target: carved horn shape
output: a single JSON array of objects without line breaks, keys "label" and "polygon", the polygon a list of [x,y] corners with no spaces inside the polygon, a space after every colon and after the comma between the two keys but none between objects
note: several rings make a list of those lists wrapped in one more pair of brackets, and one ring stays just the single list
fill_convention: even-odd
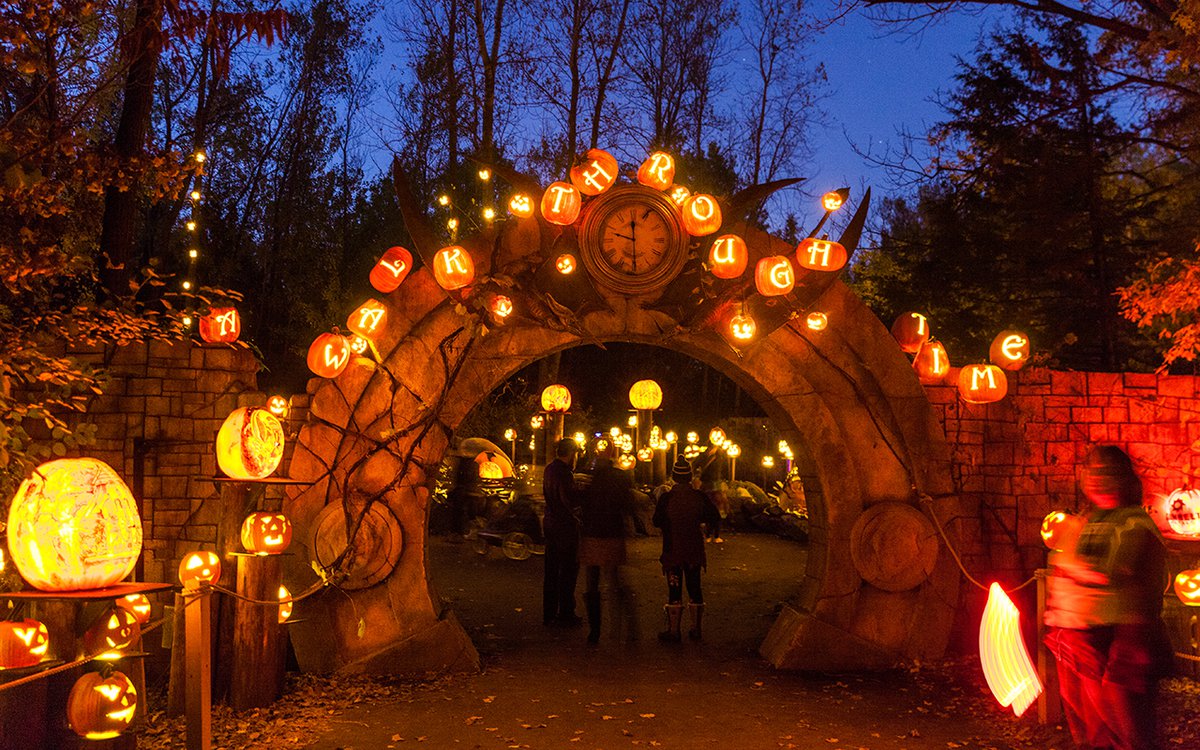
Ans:
[{"label": "carved horn shape", "polygon": [[409,181],[398,157],[394,156],[392,164],[392,175],[394,191],[397,197],[404,224],[415,249],[426,265],[430,264],[433,257],[439,248],[437,236],[422,207],[422,203],[416,200]]},{"label": "carved horn shape", "polygon": [[802,182],[806,178],[789,178],[750,186],[734,194],[728,201],[728,212],[727,219],[745,219],[748,214],[773,194],[782,189]]}]

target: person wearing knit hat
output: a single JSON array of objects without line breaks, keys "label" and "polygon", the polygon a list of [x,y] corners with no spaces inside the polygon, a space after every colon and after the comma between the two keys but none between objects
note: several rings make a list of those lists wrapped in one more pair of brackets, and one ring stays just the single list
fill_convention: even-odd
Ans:
[{"label": "person wearing knit hat", "polygon": [[691,487],[692,467],[685,457],[679,456],[672,468],[672,478],[676,485],[658,500],[653,518],[654,525],[662,530],[662,554],[660,558],[667,581],[668,599],[665,609],[667,629],[660,634],[660,640],[677,643],[681,641],[681,628],[683,609],[683,591],[686,584],[692,625],[688,636],[695,641],[701,638],[701,625],[704,603],[701,585],[701,573],[706,564],[703,526],[708,526],[709,532],[715,534],[720,522],[719,512],[709,496]]}]

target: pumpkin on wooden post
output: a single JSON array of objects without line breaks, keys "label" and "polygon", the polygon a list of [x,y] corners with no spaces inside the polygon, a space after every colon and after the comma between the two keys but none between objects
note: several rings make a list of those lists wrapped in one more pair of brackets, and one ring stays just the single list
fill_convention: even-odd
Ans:
[{"label": "pumpkin on wooden post", "polygon": [[149,621],[152,613],[152,606],[150,600],[145,594],[137,593],[127,595],[115,601],[116,606],[131,612],[137,620],[139,625],[143,625]]},{"label": "pumpkin on wooden post", "polygon": [[37,664],[45,658],[48,652],[49,642],[48,630],[42,622],[32,619],[25,619],[20,621],[0,621],[0,670],[29,667]]},{"label": "pumpkin on wooden post", "polygon": [[253,512],[244,519],[240,532],[241,543],[247,552],[260,555],[282,554],[290,544],[293,532],[292,525],[287,516],[281,513]]},{"label": "pumpkin on wooden post", "polygon": [[395,246],[386,250],[369,273],[369,281],[376,290],[386,294],[395,291],[407,277],[413,266],[413,259],[411,253],[403,247]]},{"label": "pumpkin on wooden post", "polygon": [[87,630],[83,639],[85,653],[99,660],[115,660],[121,658],[123,652],[138,640],[141,636],[140,626],[137,616],[131,611],[122,607],[114,606]]},{"label": "pumpkin on wooden post", "polygon": [[67,701],[67,720],[70,727],[76,734],[90,740],[110,739],[119,735],[130,725],[136,712],[138,700],[136,688],[128,677],[119,671],[112,671],[107,677],[98,672],[90,672],[77,679],[69,694]]},{"label": "pumpkin on wooden post", "polygon": [[178,575],[181,585],[186,589],[196,589],[202,584],[211,584],[219,579],[221,575],[221,565],[220,558],[212,551],[202,550],[190,553],[184,557],[180,564]]}]

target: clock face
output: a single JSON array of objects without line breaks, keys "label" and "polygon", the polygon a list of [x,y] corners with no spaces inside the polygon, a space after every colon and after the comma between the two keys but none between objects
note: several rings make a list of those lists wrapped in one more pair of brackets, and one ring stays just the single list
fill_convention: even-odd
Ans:
[{"label": "clock face", "polygon": [[651,206],[633,203],[619,208],[607,214],[599,229],[599,239],[602,258],[616,271],[635,276],[655,269],[664,259],[668,249],[670,231],[665,218]]},{"label": "clock face", "polygon": [[580,235],[582,260],[589,273],[604,286],[623,294],[638,295],[652,292],[663,286],[681,270],[686,260],[688,240],[676,206],[661,192],[639,185],[629,185],[613,189],[596,199],[584,217]]}]

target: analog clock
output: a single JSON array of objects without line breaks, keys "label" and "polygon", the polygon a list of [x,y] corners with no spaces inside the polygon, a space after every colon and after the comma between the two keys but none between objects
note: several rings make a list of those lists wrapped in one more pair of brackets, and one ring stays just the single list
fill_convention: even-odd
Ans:
[{"label": "analog clock", "polygon": [[653,291],[672,279],[683,267],[686,257],[688,239],[683,229],[677,208],[663,193],[640,185],[629,185],[613,189],[598,198],[589,206],[581,228],[581,256],[586,269],[596,280],[615,291],[627,294],[641,294]]}]

